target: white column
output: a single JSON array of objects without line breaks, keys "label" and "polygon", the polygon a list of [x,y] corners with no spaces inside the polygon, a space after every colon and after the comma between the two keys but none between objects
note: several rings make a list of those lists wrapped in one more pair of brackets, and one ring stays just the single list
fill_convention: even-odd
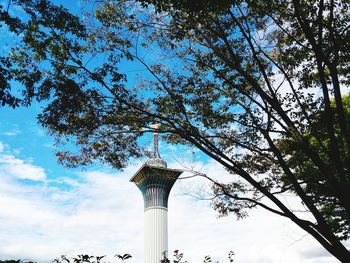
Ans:
[{"label": "white column", "polygon": [[145,253],[144,258],[145,258],[144,263],[159,263],[162,258],[163,260],[163,252],[168,251],[168,237],[167,214],[167,208],[163,207],[150,207],[145,209],[145,231],[144,240],[145,244],[144,248]]}]

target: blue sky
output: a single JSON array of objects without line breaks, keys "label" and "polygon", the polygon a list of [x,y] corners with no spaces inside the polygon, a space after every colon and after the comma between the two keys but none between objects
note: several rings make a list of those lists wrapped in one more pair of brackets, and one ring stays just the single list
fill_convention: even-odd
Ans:
[{"label": "blue sky", "polygon": [[[36,116],[40,111],[40,105],[35,104],[28,108],[14,109],[0,107],[0,259],[30,259],[48,263],[54,258],[63,254],[72,256],[83,253],[98,255],[108,255],[110,260],[116,262],[111,257],[115,254],[129,253],[134,256],[129,262],[143,262],[143,200],[138,188],[128,181],[144,161],[134,161],[123,171],[118,171],[102,166],[91,167],[84,171],[80,169],[67,169],[57,164],[54,154],[54,141],[36,121]],[[190,180],[178,180],[171,194],[169,206],[169,250],[181,249],[190,263],[200,262],[208,254],[223,261],[230,249],[235,252],[237,261],[246,263],[253,262],[289,263],[293,262],[334,262],[322,248],[307,235],[288,221],[258,209],[251,212],[251,216],[244,220],[236,221],[235,217],[217,218],[216,212],[212,210],[208,201],[200,201],[190,196],[207,189],[208,183],[200,179],[195,178]],[[170,167],[183,169],[185,164],[220,179],[227,180],[228,175],[220,165],[205,158],[197,152],[194,157],[187,149],[167,145],[161,142],[161,154],[168,162]],[[14,39],[0,34],[0,50],[6,49]],[[79,12],[81,1],[60,1],[75,12]],[[298,202],[292,198],[286,197],[291,205]]]}]

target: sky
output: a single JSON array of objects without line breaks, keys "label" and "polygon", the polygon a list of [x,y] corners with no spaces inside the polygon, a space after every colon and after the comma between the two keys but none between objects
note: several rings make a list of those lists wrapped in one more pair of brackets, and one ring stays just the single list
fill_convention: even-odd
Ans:
[{"label": "sky", "polygon": [[[134,257],[127,262],[134,263],[143,262],[143,203],[142,196],[137,187],[129,181],[145,160],[134,160],[124,171],[117,171],[101,165],[96,165],[85,170],[64,168],[56,163],[54,140],[36,122],[36,115],[41,111],[41,106],[35,103],[32,107],[14,109],[0,108],[0,259],[18,259],[50,262],[61,255],[72,257],[78,254],[107,255],[106,261],[117,262],[113,255],[128,253]],[[251,210],[248,218],[237,221],[234,216],[219,218],[217,213],[211,208],[209,201],[200,200],[191,196],[208,186],[204,179],[179,179],[171,193],[169,200],[169,251],[179,249],[190,263],[198,263],[203,261],[204,256],[209,255],[221,262],[227,262],[227,254],[232,250],[235,254],[235,262],[246,263],[288,263],[303,262],[310,263],[337,262],[308,235],[289,221],[260,209]],[[184,148],[171,146],[160,142],[161,154],[171,168],[183,169],[184,161],[207,175],[225,179],[229,176],[220,165],[196,152],[193,153]],[[0,47],[6,49],[8,45],[0,35]],[[296,202],[291,197],[288,202]],[[176,156],[182,156],[180,161]]]}]

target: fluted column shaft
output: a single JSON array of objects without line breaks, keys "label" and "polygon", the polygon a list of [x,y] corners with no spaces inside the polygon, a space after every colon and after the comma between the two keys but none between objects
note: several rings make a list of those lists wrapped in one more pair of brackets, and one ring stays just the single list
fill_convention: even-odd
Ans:
[{"label": "fluted column shaft", "polygon": [[152,207],[145,210],[145,222],[144,220],[145,227],[144,244],[145,252],[145,256],[144,263],[159,263],[163,257],[163,253],[168,251],[168,236],[167,213],[167,209],[162,207]]}]

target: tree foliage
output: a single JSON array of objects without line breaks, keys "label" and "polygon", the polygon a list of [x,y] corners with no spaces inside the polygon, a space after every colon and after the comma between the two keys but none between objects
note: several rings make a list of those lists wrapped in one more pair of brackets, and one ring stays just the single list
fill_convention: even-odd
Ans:
[{"label": "tree foliage", "polygon": [[[29,105],[33,99],[48,102],[37,120],[61,141],[72,140],[77,146],[78,152],[60,151],[57,158],[68,166],[86,165],[97,159],[116,168],[123,168],[131,157],[140,157],[144,152],[140,140],[144,133],[153,131],[151,124],[158,123],[164,139],[173,144],[186,144],[198,149],[224,166],[232,177],[232,183],[221,183],[203,175],[213,182],[214,206],[222,215],[233,213],[244,218],[247,209],[259,206],[291,220],[311,235],[330,253],[343,262],[350,261],[350,253],[340,240],[348,238],[350,209],[350,126],[346,103],[342,98],[349,87],[350,35],[349,2],[340,0],[302,1],[298,0],[276,1],[202,1],[180,0],[170,1],[144,0],[96,1],[94,15],[85,24],[63,7],[58,7],[46,0],[22,0],[14,2],[23,8],[28,16],[22,19],[9,17],[7,12],[2,11],[0,20],[9,25],[9,30],[21,34],[21,45],[14,47],[8,57],[2,59],[1,101],[13,107],[20,104]],[[122,66],[132,62],[148,71],[133,86]],[[289,193],[298,196],[308,216],[296,212],[284,202],[283,195]],[[10,84],[15,81],[22,83],[22,98],[12,97]]]},{"label": "tree foliage", "polygon": [[[334,233],[336,233],[339,238],[345,240],[349,238],[350,219],[344,208],[337,197],[338,193],[334,192],[336,189],[329,184],[324,176],[313,164],[305,154],[304,152],[299,149],[298,145],[293,138],[288,138],[280,140],[279,145],[283,154],[290,156],[287,162],[289,167],[293,170],[296,178],[303,189],[312,199],[325,218]],[[313,121],[312,127],[309,127],[307,131],[305,131],[311,144],[317,148],[318,140],[319,140],[323,143],[324,147],[329,149],[331,147],[330,142],[326,129],[327,125],[325,122],[325,111],[320,111]],[[346,123],[350,123],[350,94],[343,97],[342,101],[344,106]],[[329,155],[322,155],[323,161],[334,170],[337,170]],[[291,184],[286,175],[281,177],[284,187],[293,189]],[[342,145],[341,141],[340,130],[336,125],[335,132],[338,145]],[[331,105],[332,115],[335,116],[336,112],[336,106],[334,101],[331,101]],[[346,149],[342,148],[338,148],[342,158],[345,158],[346,153]],[[319,137],[317,138],[313,136],[311,130],[312,128],[319,131]]]},{"label": "tree foliage", "polygon": [[[53,263],[105,263],[101,260],[107,256],[91,256],[86,254],[82,254],[80,255],[75,256],[77,257],[70,258],[64,255],[60,257],[53,260]],[[164,252],[164,256],[160,263],[188,263],[188,261],[184,260],[184,254],[179,251],[180,250],[175,250],[173,253],[173,260],[169,259],[166,255],[168,253]],[[123,263],[126,261],[130,262],[128,261],[133,257],[129,254],[125,254],[121,255],[117,253],[114,257],[118,259],[118,261],[122,261]],[[230,263],[234,262],[234,257],[235,253],[231,250],[228,254],[228,259]],[[209,256],[205,256],[203,262],[204,263],[208,263],[213,262],[212,258]],[[4,263],[20,263],[20,260],[16,261],[4,261]],[[34,262],[25,262],[28,263],[36,263]],[[218,261],[215,261],[215,263],[218,263]]]}]

